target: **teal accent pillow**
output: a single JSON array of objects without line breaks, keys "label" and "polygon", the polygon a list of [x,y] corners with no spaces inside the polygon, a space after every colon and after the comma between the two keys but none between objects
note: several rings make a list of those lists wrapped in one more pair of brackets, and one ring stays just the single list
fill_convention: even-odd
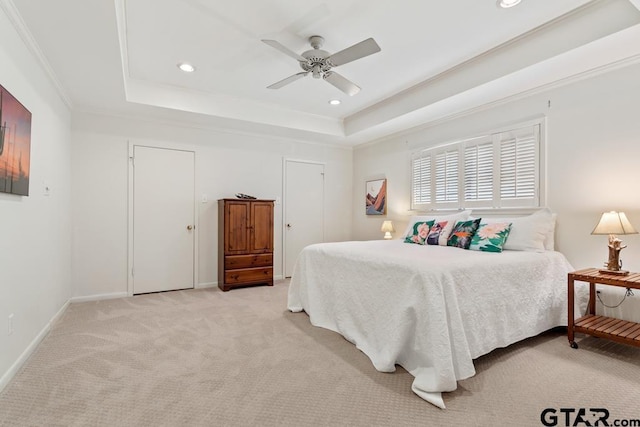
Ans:
[{"label": "teal accent pillow", "polygon": [[471,242],[470,249],[475,250],[489,252],[494,252],[498,253],[502,252],[503,248],[511,229],[512,224],[507,222],[500,223],[492,223],[488,224],[484,223],[480,225]]},{"label": "teal accent pillow", "polygon": [[447,246],[457,247],[464,249],[469,249],[472,240],[479,226],[481,220],[479,217],[478,219],[465,221],[458,221],[455,225],[447,241]]},{"label": "teal accent pillow", "polygon": [[430,229],[433,225],[435,221],[431,219],[430,221],[416,222],[413,226],[410,233],[405,237],[405,243],[411,243],[424,245]]}]

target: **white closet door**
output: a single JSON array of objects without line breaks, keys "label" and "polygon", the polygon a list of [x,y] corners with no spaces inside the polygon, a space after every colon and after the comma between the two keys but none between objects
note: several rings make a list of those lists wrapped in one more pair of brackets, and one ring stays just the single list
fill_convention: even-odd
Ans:
[{"label": "white closet door", "polygon": [[291,277],[297,257],[303,248],[308,245],[324,241],[324,164],[287,160],[285,164],[285,193],[284,197],[285,209],[285,225],[284,229],[285,239],[285,277]]},{"label": "white closet door", "polygon": [[190,288],[194,288],[194,245],[195,239],[194,218],[194,168],[195,152],[139,146],[135,146],[133,165],[134,172],[133,219],[133,293],[136,294]]}]

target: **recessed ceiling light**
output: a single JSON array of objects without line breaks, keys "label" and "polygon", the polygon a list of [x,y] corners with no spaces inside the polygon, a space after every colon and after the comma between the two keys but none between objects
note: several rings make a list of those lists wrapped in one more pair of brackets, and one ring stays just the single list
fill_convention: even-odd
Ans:
[{"label": "recessed ceiling light", "polygon": [[179,69],[180,69],[185,72],[190,73],[195,71],[195,67],[192,65],[188,63],[178,63],[177,65]]},{"label": "recessed ceiling light", "polygon": [[521,1],[522,0],[498,0],[498,6],[502,8],[509,8],[518,5]]},{"label": "recessed ceiling light", "polygon": [[334,99],[329,101],[329,104],[333,105],[337,105],[341,104],[341,101],[336,99]]}]

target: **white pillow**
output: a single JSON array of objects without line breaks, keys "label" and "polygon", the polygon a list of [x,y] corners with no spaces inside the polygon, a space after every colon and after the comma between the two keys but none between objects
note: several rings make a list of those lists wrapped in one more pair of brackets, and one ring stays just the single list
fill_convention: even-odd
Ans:
[{"label": "white pillow", "polygon": [[552,213],[551,216],[551,228],[545,239],[545,249],[549,251],[554,251],[555,249],[555,229],[557,217],[557,213]]},{"label": "white pillow", "polygon": [[471,213],[471,210],[464,210],[453,214],[445,215],[428,215],[412,216],[409,221],[402,238],[404,239],[408,234],[412,233],[413,225],[417,222],[424,222],[432,220],[436,223],[438,222],[447,221],[447,225],[442,229],[438,243],[442,246],[447,246],[447,240],[457,221],[463,221],[468,219]]},{"label": "white pillow", "polygon": [[510,222],[512,224],[511,230],[503,247],[504,250],[513,250],[543,252],[546,250],[554,250],[547,247],[554,248],[553,236],[555,224],[555,218],[549,209],[545,208],[530,215],[522,217],[502,218],[482,217],[482,223]]}]

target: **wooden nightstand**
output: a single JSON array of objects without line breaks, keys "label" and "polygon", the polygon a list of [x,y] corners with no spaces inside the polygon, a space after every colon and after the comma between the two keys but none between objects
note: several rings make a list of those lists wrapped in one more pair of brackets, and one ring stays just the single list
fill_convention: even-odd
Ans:
[{"label": "wooden nightstand", "polygon": [[[612,340],[621,343],[640,347],[640,323],[631,322],[595,314],[596,284],[636,289],[640,289],[640,273],[631,273],[627,275],[613,275],[599,272],[599,269],[591,268],[568,273],[568,340],[571,348],[579,348],[574,339],[574,333],[578,332]],[[587,315],[574,320],[574,281],[589,282],[590,295]]]}]

